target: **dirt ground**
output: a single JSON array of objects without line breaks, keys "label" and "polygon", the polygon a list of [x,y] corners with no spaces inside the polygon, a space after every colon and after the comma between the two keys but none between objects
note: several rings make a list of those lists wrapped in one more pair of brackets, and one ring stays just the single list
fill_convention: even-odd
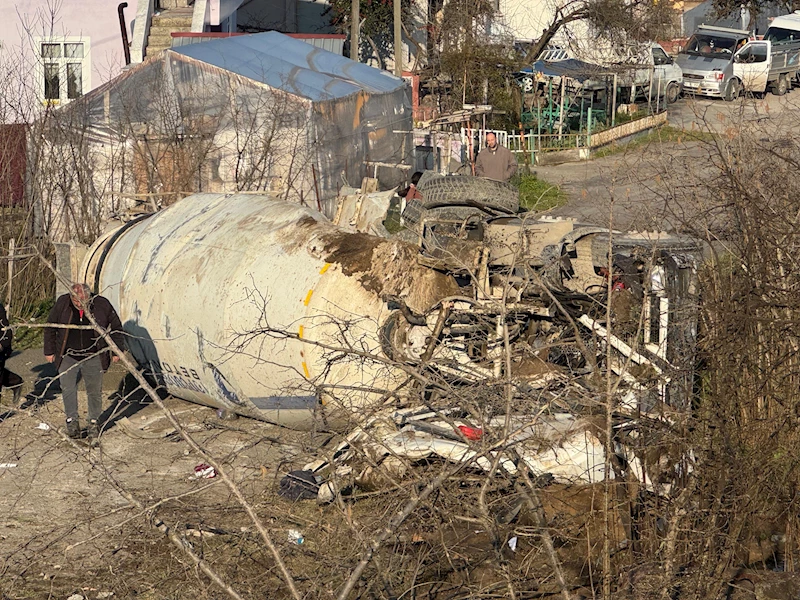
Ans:
[{"label": "dirt ground", "polygon": [[615,229],[648,231],[653,230],[684,231],[701,219],[710,219],[711,228],[724,237],[726,224],[717,217],[710,218],[707,213],[707,193],[703,185],[716,176],[715,163],[719,163],[716,150],[708,143],[692,140],[692,134],[713,132],[724,136],[739,127],[759,129],[764,136],[789,135],[800,131],[800,88],[782,97],[767,94],[764,98],[748,98],[732,103],[708,99],[683,99],[669,109],[669,125],[688,132],[684,140],[633,146],[602,158],[576,163],[534,167],[538,177],[564,188],[568,197],[567,204],[550,212],[555,216],[576,218],[589,223],[606,226],[611,222]]},{"label": "dirt ground", "polygon": [[[55,598],[64,599],[143,598],[148,600],[229,597],[194,567],[190,558],[167,539],[157,527],[175,532],[183,544],[208,564],[244,598],[289,598],[277,565],[253,524],[221,478],[195,478],[195,468],[204,461],[173,433],[159,407],[146,403],[123,403],[107,414],[111,422],[124,415],[134,436],[118,420],[104,431],[98,448],[68,440],[63,434],[63,411],[59,395],[40,403],[29,401],[14,410],[5,392],[0,424],[0,589],[1,599]],[[379,492],[362,492],[345,503],[319,507],[314,500],[290,501],[277,494],[280,479],[291,470],[298,469],[337,439],[333,434],[294,431],[249,419],[221,420],[213,409],[167,398],[166,405],[200,445],[217,458],[255,510],[295,580],[303,598],[333,598],[364,553],[368,543],[408,501],[416,487],[413,479]],[[486,480],[460,472],[406,522],[373,559],[353,597],[398,597],[399,592],[418,589],[424,598],[470,598],[480,591],[494,593],[505,588],[501,575],[513,566],[515,586],[548,595],[559,592],[528,513],[517,506],[513,523],[500,518],[491,533],[475,519],[475,504],[463,498],[478,493]],[[589,542],[581,532],[589,531],[597,549],[602,520],[594,510],[600,492],[594,488],[551,485],[542,499],[547,512],[566,532],[559,548],[577,598],[592,597],[587,589],[593,568],[579,558]],[[503,516],[517,496],[508,480],[496,479],[485,488],[491,512]],[[37,350],[15,354],[7,365],[31,382],[44,366]],[[420,478],[431,478],[445,463],[418,466]],[[107,394],[113,391],[122,374],[118,369],[104,381]],[[302,545],[291,538],[294,531],[303,536]],[[79,406],[85,411],[85,396],[82,392]]]},{"label": "dirt ground", "polygon": [[[60,396],[51,392],[46,401],[27,401],[19,408],[10,407],[10,392],[4,391],[0,408],[0,599],[32,598],[93,599],[108,598],[217,598],[228,597],[194,566],[191,560],[152,525],[160,523],[179,534],[185,544],[236,585],[244,597],[286,597],[279,570],[259,539],[254,527],[220,478],[195,479],[195,467],[204,462],[171,429],[160,409],[153,404],[121,403],[109,418],[125,415],[139,436],[128,434],[117,422],[104,431],[99,448],[69,441],[62,435],[64,418]],[[293,503],[276,495],[279,480],[290,470],[302,468],[331,437],[327,434],[293,431],[249,419],[223,420],[212,409],[168,398],[167,405],[199,443],[220,460],[262,518],[277,548],[295,570],[302,573],[301,588],[312,597],[333,596],[332,582],[349,574],[371,536],[394,514],[403,498],[393,492],[365,497],[351,506],[318,508],[314,502]],[[597,160],[536,169],[542,178],[565,187],[570,202],[552,213],[606,225],[611,213],[615,229],[680,229],[702,210],[694,181],[710,173],[710,153],[703,144],[687,140],[622,152]],[[487,541],[473,542],[480,531],[465,520],[449,548],[463,549],[440,557],[430,550],[382,555],[380,568],[398,575],[449,564],[451,568],[436,585],[453,587],[476,585],[482,570],[457,567],[487,547]],[[721,102],[687,101],[673,106],[669,122],[690,131],[709,124],[722,133],[737,109]],[[739,108],[754,123],[781,115],[794,117],[794,95],[800,102],[800,90],[781,100],[772,96]],[[13,355],[7,366],[25,377],[27,393],[35,380],[52,376],[38,349]],[[107,397],[116,389],[123,374],[119,367],[103,382]],[[300,531],[305,539],[301,546],[290,540],[290,530]],[[590,578],[592,565],[576,564],[575,571]],[[137,508],[119,489],[125,489],[146,508]],[[575,502],[571,511],[586,516],[585,505]],[[421,529],[419,539],[439,534]],[[548,581],[536,581],[537,589],[547,590]],[[81,408],[85,415],[85,395],[81,394]],[[504,593],[493,587],[496,598]]]},{"label": "dirt ground", "polygon": [[[4,391],[0,425],[0,598],[66,598],[75,593],[87,598],[121,597],[180,598],[193,595],[176,590],[170,580],[185,585],[186,573],[196,580],[192,567],[161,533],[150,527],[141,511],[115,489],[111,477],[171,527],[177,527],[199,547],[214,533],[200,533],[209,528],[221,537],[235,536],[238,543],[250,535],[252,523],[230,508],[230,492],[219,479],[195,479],[195,466],[203,462],[171,430],[161,410],[151,404],[121,404],[119,413],[107,415],[113,420],[123,414],[149,438],[131,437],[118,426],[109,426],[96,449],[63,437],[64,415],[60,395],[42,403],[24,402],[19,410],[9,407],[10,392]],[[312,434],[295,432],[249,419],[219,420],[214,410],[169,398],[166,404],[203,446],[223,461],[230,474],[256,503],[273,497],[277,479],[292,468],[300,468],[299,457],[309,443],[318,443]],[[45,365],[39,349],[16,354],[7,365],[27,378],[26,391]],[[278,545],[288,545],[287,530],[305,526],[291,517],[291,503],[285,502],[286,521],[273,523],[272,531]],[[118,367],[104,380],[105,396],[115,390],[122,374]],[[79,394],[80,411],[86,415],[85,392]],[[169,515],[180,512],[180,521],[169,522]],[[282,512],[273,506],[270,511],[273,519]]]}]

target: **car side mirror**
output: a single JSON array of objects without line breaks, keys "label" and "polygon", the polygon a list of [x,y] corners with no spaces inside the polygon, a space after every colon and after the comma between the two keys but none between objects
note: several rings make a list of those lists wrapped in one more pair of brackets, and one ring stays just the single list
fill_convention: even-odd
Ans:
[{"label": "car side mirror", "polygon": [[741,63],[742,61],[741,57],[739,54],[735,54],[737,55],[734,55],[734,59],[733,59],[735,63]]}]

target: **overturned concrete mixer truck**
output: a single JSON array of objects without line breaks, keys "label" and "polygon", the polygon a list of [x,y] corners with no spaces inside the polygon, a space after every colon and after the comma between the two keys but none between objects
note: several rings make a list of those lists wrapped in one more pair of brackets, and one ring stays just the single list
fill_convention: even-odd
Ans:
[{"label": "overturned concrete mixer truck", "polygon": [[344,229],[314,210],[266,195],[201,193],[187,197],[161,211],[132,220],[100,237],[87,253],[80,276],[117,306],[135,359],[151,380],[176,397],[303,429],[327,412],[360,412],[401,392],[407,381],[424,382],[428,372],[454,386],[499,383],[521,397],[562,377],[585,377],[610,369],[621,376],[626,403],[638,410],[659,403],[684,404],[692,381],[696,327],[694,285],[701,247],[693,240],[666,234],[623,234],[566,220],[543,219],[527,213],[509,214],[469,202],[472,212],[432,211],[413,220],[419,244]]}]

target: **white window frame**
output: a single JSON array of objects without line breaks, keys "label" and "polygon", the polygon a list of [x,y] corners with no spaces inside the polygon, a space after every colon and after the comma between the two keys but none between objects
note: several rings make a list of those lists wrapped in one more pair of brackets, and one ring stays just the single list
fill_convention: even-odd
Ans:
[{"label": "white window frame", "polygon": [[[91,82],[91,49],[90,38],[85,36],[51,36],[49,37],[34,37],[36,59],[34,73],[37,96],[44,105],[58,105],[65,104],[74,99],[68,98],[67,64],[81,62],[81,97],[92,89]],[[45,63],[57,63],[59,67],[59,99],[45,99]],[[42,44],[60,44],[62,48],[60,58],[45,58],[42,54]],[[83,58],[66,58],[64,48],[64,44],[83,44]]]}]

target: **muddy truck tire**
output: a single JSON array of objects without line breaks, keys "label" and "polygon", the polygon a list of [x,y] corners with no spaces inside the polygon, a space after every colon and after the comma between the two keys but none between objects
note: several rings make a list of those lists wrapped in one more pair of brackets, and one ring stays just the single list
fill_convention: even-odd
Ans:
[{"label": "muddy truck tire", "polygon": [[425,173],[416,186],[423,198],[409,201],[402,214],[406,226],[415,226],[424,218],[429,216],[440,219],[460,219],[476,212],[487,217],[514,214],[519,211],[519,190],[510,184],[494,180],[469,176],[444,176]]},{"label": "muddy truck tire", "polygon": [[402,214],[405,227],[416,227],[423,219],[428,218],[440,220],[457,221],[462,221],[474,215],[492,216],[489,214],[473,206],[467,205],[450,205],[426,207],[424,202],[417,199],[414,199],[408,202]]},{"label": "muddy truck tire", "polygon": [[416,187],[422,196],[421,202],[425,208],[449,205],[463,205],[465,200],[477,202],[489,208],[494,208],[514,213],[519,211],[519,192],[517,188],[507,183],[486,178],[461,175],[451,175],[445,176],[425,173]]}]

